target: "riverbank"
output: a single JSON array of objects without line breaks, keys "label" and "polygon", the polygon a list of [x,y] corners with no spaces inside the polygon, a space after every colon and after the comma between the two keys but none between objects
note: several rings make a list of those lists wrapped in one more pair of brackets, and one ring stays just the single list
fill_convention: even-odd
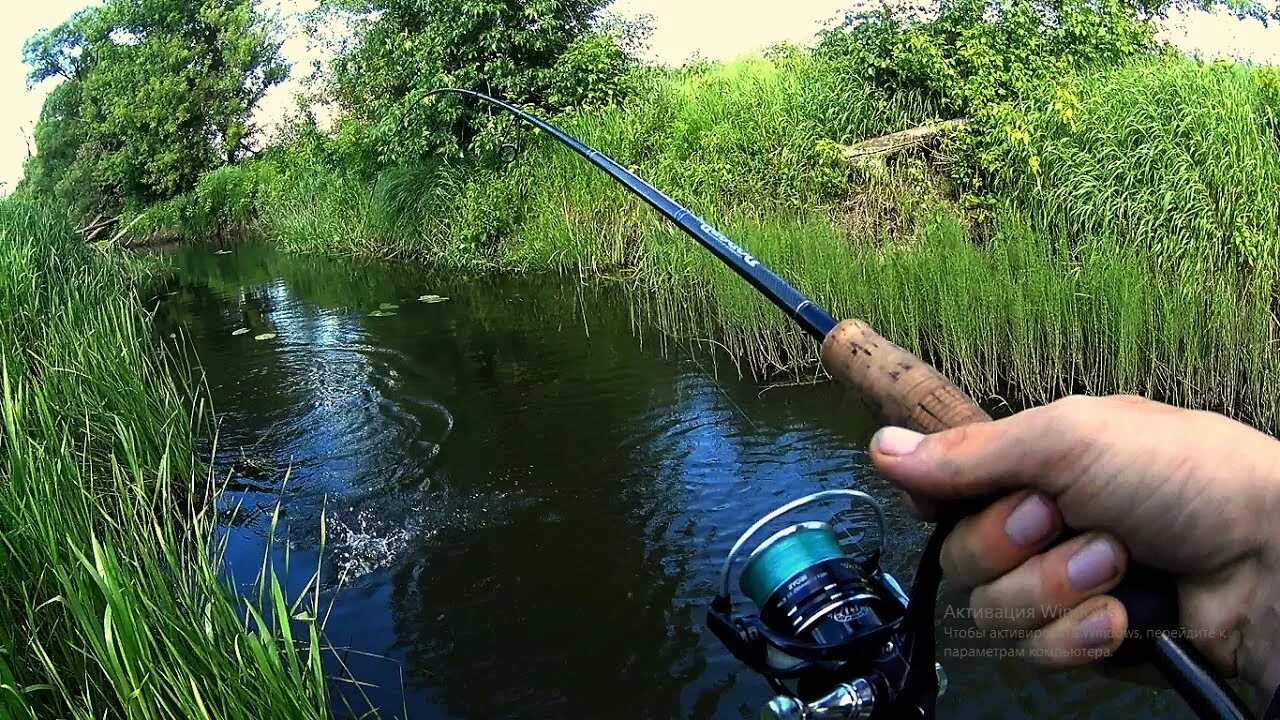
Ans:
[{"label": "riverbank", "polygon": [[0,407],[0,524],[5,551],[0,556],[0,679],[0,715],[10,718],[325,718],[331,716],[312,597],[292,602],[267,575],[258,598],[262,614],[233,594],[223,578],[211,495],[218,479],[203,477],[194,453],[194,437],[202,412],[194,397],[182,387],[138,299],[132,273],[120,258],[85,247],[63,214],[32,202],[0,200],[0,353],[4,379]]},{"label": "riverbank", "polygon": [[[935,155],[851,168],[841,158],[841,145],[930,120],[938,108],[883,95],[813,52],[797,50],[651,75],[630,102],[561,117],[566,129],[625,163],[714,223],[841,317],[861,317],[930,359],[972,393],[990,402],[1039,403],[1070,392],[1145,394],[1183,405],[1224,411],[1271,430],[1280,416],[1280,359],[1273,278],[1280,246],[1280,85],[1276,71],[1156,55],[1104,72],[1064,76],[949,138]],[[511,165],[444,163],[390,168],[363,178],[298,145],[272,160],[222,170],[193,195],[157,209],[152,224],[180,230],[183,202],[194,235],[251,218],[257,231],[293,251],[375,256],[470,271],[556,272],[625,283],[643,300],[642,309],[677,339],[720,344],[752,371],[813,373],[814,347],[747,287],[601,174],[547,139],[525,134]],[[960,161],[987,168],[984,194],[974,195],[955,185]]]}]

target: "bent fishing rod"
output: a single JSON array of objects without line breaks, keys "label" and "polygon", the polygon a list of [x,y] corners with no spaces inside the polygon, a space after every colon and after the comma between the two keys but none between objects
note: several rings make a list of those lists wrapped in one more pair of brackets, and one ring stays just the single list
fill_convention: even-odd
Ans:
[{"label": "bent fishing rod", "polygon": [[[873,497],[855,490],[831,490],[799,498],[768,513],[744,532],[723,562],[718,589],[708,608],[707,625],[732,654],[765,679],[777,695],[762,709],[762,717],[784,720],[912,718],[932,720],[938,696],[946,689],[945,674],[936,660],[934,617],[941,577],[940,552],[944,540],[960,519],[986,504],[952,506],[930,534],[909,594],[879,563],[888,529],[883,510]],[[766,266],[740,244],[614,160],[543,119],[484,93],[443,87],[424,94],[423,99],[448,93],[473,98],[508,112],[572,149],[669,219],[782,310],[820,344],[824,370],[855,393],[880,422],[931,433],[991,419],[981,407],[928,363],[876,333],[868,323],[854,319],[840,322]],[[1151,663],[1203,720],[1249,720],[1244,704],[1191,644],[1178,621],[1177,591],[1172,575],[1134,563],[1111,594],[1125,605],[1130,630],[1115,657],[1121,661]],[[758,614],[737,615],[730,585],[734,565],[755,536],[796,511],[847,502],[848,508],[826,518],[784,526],[750,551],[738,574],[740,591],[758,608]],[[880,544],[868,549],[853,542],[864,535],[853,509],[868,505],[877,520]]]}]

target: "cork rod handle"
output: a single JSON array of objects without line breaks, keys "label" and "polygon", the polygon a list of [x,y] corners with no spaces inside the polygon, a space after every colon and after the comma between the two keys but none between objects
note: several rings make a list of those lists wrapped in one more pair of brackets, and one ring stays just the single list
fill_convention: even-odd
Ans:
[{"label": "cork rod handle", "polygon": [[824,367],[835,378],[855,393],[883,423],[905,427],[923,433],[933,433],[971,423],[990,421],[990,417],[967,395],[934,368],[907,350],[886,339],[861,320],[846,320],[835,327],[823,341],[821,355]]}]

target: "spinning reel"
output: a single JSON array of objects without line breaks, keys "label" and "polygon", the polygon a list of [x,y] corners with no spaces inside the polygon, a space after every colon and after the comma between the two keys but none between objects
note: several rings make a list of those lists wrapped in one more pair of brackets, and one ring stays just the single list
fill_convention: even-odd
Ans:
[{"label": "spinning reel", "polygon": [[[735,657],[765,678],[778,695],[763,708],[761,718],[781,720],[912,718],[931,718],[934,700],[945,688],[945,676],[932,659],[933,594],[928,594],[928,615],[912,611],[912,603],[897,581],[879,566],[888,525],[883,510],[873,497],[855,490],[830,490],[802,497],[773,510],[748,528],[732,547],[722,566],[719,591],[708,610],[707,626]],[[741,592],[755,604],[759,614],[735,616],[730,587],[731,568],[750,540],[769,524],[801,508],[837,498],[850,500],[850,506],[827,520],[811,520],[793,524],[774,533],[750,552],[738,576]],[[916,642],[919,617],[927,618],[930,636],[925,643]],[[866,510],[873,512],[879,535],[868,543]]]}]

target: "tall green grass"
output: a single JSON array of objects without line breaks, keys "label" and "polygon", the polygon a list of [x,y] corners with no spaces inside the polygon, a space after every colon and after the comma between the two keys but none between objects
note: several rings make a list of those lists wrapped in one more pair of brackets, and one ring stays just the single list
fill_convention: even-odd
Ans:
[{"label": "tall green grass", "polygon": [[[856,245],[824,218],[759,221],[729,218],[723,227],[839,317],[865,317],[888,336],[929,358],[965,389],[987,401],[1020,407],[1073,393],[1137,393],[1192,407],[1214,408],[1273,429],[1280,414],[1280,356],[1275,345],[1277,329],[1270,307],[1275,287],[1266,277],[1245,280],[1240,274],[1226,271],[1202,278],[1155,270],[1139,250],[1100,253],[1081,260],[1013,214],[1004,215],[991,235],[977,239],[958,216],[941,211],[923,223],[913,236]],[[663,228],[647,234],[642,263],[621,278],[636,289],[641,313],[673,336],[696,342],[710,338],[751,368],[770,367],[811,374],[815,366],[814,345],[753,290],[678,233]]]},{"label": "tall green grass", "polygon": [[193,460],[193,429],[198,413],[189,395],[178,388],[120,262],[86,248],[61,214],[12,198],[0,204],[0,585],[0,717],[35,718],[322,718],[330,716],[314,593],[289,602],[271,574],[266,576],[260,603],[246,603],[231,592],[220,573],[211,496],[215,483],[204,477]]},{"label": "tall green grass", "polygon": [[194,191],[152,205],[137,213],[127,213],[122,224],[124,237],[133,245],[150,245],[194,239],[241,239],[252,230],[265,199],[264,194],[272,187],[276,177],[275,168],[270,163],[254,161],[239,165],[222,167],[202,175]]},{"label": "tall green grass", "polygon": [[[671,105],[642,103],[571,119],[573,130],[675,192],[839,315],[865,317],[893,337],[930,357],[974,394],[1026,404],[1073,392],[1136,392],[1191,406],[1217,408],[1274,428],[1280,387],[1271,276],[1240,257],[1239,237],[1255,237],[1267,252],[1280,247],[1274,224],[1280,203],[1280,158],[1251,69],[1207,67],[1181,60],[1117,71],[1095,82],[1096,103],[1120,109],[1144,98],[1148,113],[1115,111],[1101,120],[1082,107],[1076,128],[1062,143],[1093,139],[1088,152],[1044,151],[1040,177],[1017,175],[1031,188],[1007,188],[996,200],[994,230],[971,230],[953,201],[919,163],[905,163],[877,176],[848,173],[816,138],[840,136],[841,128],[817,118],[801,119],[806,109],[842,102],[845,131],[867,137],[921,120],[920,110],[890,108],[852,89],[810,95],[812,66],[752,60],[679,81],[668,91]],[[648,299],[653,319],[681,337],[714,339],[751,367],[804,367],[813,361],[812,345],[743,283],[602,175],[553,145],[532,153],[502,176],[474,181],[510,229],[491,253],[497,265],[622,277]],[[1176,99],[1152,103],[1152,85],[1182,87],[1183,117]],[[911,222],[857,217],[867,204],[884,206]],[[1200,188],[1192,203],[1170,206],[1159,198]],[[1108,179],[1109,187],[1071,175],[1077,167]],[[1149,148],[1136,138],[1156,142],[1164,122],[1164,152]],[[1072,226],[1069,217],[1093,219]]]},{"label": "tall green grass", "polygon": [[[838,141],[906,128],[921,111],[889,104],[860,85],[846,81],[806,51],[781,49],[772,59],[751,57],[727,64],[698,65],[679,71],[650,71],[635,102],[574,113],[557,119],[564,127],[634,167],[656,185],[707,210],[725,209],[756,217],[837,207],[847,198],[847,184]],[[448,164],[383,170],[373,183],[351,172],[327,170],[319,160],[282,168],[281,181],[261,215],[266,232],[292,250],[354,252],[406,259],[455,260],[470,257],[514,269],[562,252],[536,230],[526,232],[526,223],[537,223],[548,202],[562,215],[566,210],[587,217],[606,215],[649,224],[649,215],[621,202],[626,194],[610,180],[540,135],[525,131],[517,136],[520,151],[515,163],[496,172],[491,168]],[[570,191],[549,198],[547,188]]]},{"label": "tall green grass", "polygon": [[[1276,71],[1235,64],[1207,64],[1168,58],[1139,63],[1100,74],[1066,78],[1052,91],[1025,104],[1027,140],[1023,156],[1006,164],[998,185],[1011,201],[1049,235],[1071,241],[1084,252],[1111,252],[1117,244],[1140,249],[1161,266],[1209,274],[1227,266],[1275,272],[1280,255],[1280,98]],[[1031,157],[1039,170],[1030,169]]]}]

